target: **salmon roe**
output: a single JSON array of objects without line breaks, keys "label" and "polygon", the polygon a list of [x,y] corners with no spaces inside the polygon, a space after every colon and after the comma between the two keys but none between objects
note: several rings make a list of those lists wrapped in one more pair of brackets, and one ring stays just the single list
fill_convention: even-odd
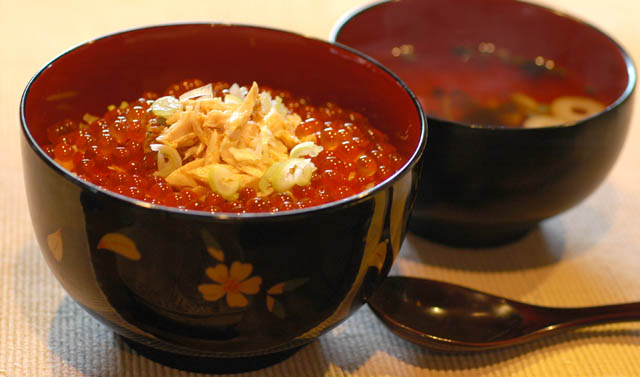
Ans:
[{"label": "salmon roe", "polygon": [[[150,203],[179,208],[212,212],[275,212],[310,207],[338,200],[358,193],[383,181],[407,161],[390,142],[388,136],[371,126],[362,114],[344,109],[330,102],[320,106],[312,106],[307,99],[294,97],[291,93],[262,87],[274,96],[280,96],[288,109],[301,117],[302,121],[295,131],[299,138],[314,134],[323,151],[311,160],[317,168],[308,186],[294,186],[289,192],[272,194],[264,197],[258,196],[254,188],[242,188],[236,201],[227,201],[213,190],[199,195],[191,189],[171,187],[163,178],[157,175],[157,153],[148,148],[163,126],[162,121],[148,109],[159,94],[148,91],[136,100],[116,106],[111,106],[101,118],[86,116],[83,121],[65,119],[50,126],[46,129],[47,144],[42,147],[48,155],[82,179],[114,192]],[[198,79],[188,79],[170,86],[162,95],[178,96],[205,83]],[[213,84],[215,96],[220,96],[229,85],[219,82]]]}]

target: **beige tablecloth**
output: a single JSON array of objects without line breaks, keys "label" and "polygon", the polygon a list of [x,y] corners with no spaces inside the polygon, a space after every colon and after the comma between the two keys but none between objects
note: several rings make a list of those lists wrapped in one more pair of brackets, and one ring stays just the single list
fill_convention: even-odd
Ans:
[{"label": "beige tablecloth", "polygon": [[[325,39],[342,14],[367,1],[357,0],[180,1],[112,0],[107,2],[73,1],[0,1],[0,376],[190,376],[195,375],[162,366],[137,355],[109,330],[87,315],[62,289],[41,259],[28,215],[21,170],[18,111],[19,97],[29,78],[51,58],[74,45],[103,34],[143,25],[181,21],[219,21],[258,24],[292,30]],[[640,101],[636,102],[632,131],[619,160],[605,183],[581,205],[544,223],[523,239],[507,246],[480,250],[454,249],[432,243],[409,234],[393,273],[430,277],[463,284],[532,303],[562,306],[594,305],[640,300],[640,178]],[[508,349],[462,355],[433,353],[404,341],[387,332],[366,306],[349,320],[282,363],[245,376],[640,376],[640,323],[621,323],[588,328]],[[549,4],[583,18],[614,36],[634,56],[640,60],[639,0],[545,0]]]}]

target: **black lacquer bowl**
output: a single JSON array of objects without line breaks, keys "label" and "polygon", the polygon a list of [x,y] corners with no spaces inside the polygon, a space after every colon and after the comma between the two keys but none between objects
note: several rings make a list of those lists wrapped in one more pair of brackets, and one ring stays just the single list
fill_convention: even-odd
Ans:
[{"label": "black lacquer bowl", "polygon": [[[632,96],[636,81],[636,71],[629,56],[613,39],[586,23],[556,11],[524,2],[509,0],[402,0],[378,3],[345,16],[335,27],[332,40],[351,46],[377,60],[400,76],[419,98],[429,124],[429,141],[418,195],[409,228],[414,232],[440,242],[462,246],[483,246],[499,244],[519,238],[542,220],[558,214],[581,202],[599,186],[614,164],[626,138],[632,107]],[[604,110],[582,120],[559,126],[540,128],[512,128],[500,123],[466,122],[455,116],[455,105],[477,97],[487,102],[522,91],[546,104],[559,96],[576,95],[593,97],[606,105]]]},{"label": "black lacquer bowl", "polygon": [[[33,224],[44,258],[63,287],[85,310],[153,358],[178,367],[196,370],[231,371],[257,368],[278,360],[339,324],[364,303],[369,294],[386,275],[403,241],[420,171],[420,157],[426,143],[426,125],[416,99],[396,77],[381,66],[349,48],[277,30],[245,26],[210,24],[181,24],[150,27],[113,34],[81,45],[52,60],[29,82],[21,101],[22,143],[25,181]],[[138,96],[144,90],[161,90],[174,82],[191,77],[232,82],[252,82],[286,90],[322,103],[328,100],[365,114],[374,126],[387,133],[408,162],[383,183],[349,198],[313,208],[270,214],[215,214],[157,206],[110,192],[81,180],[54,162],[42,151],[47,126],[65,117],[79,118],[85,113],[103,113],[107,105]],[[204,296],[198,288],[218,284],[218,296]]]}]

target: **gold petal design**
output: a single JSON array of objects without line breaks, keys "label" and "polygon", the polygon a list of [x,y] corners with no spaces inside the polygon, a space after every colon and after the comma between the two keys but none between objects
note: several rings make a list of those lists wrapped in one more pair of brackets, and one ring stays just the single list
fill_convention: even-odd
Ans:
[{"label": "gold petal design", "polygon": [[118,233],[108,233],[103,236],[98,243],[97,249],[104,249],[109,250],[135,262],[141,259],[141,255],[132,239],[122,234]]},{"label": "gold petal design", "polygon": [[220,262],[224,262],[224,252],[221,250],[217,249],[213,247],[208,247],[207,250],[211,256],[215,259]]},{"label": "gold petal design", "polygon": [[378,270],[379,271],[381,271],[384,264],[386,258],[389,240],[385,238],[385,240],[379,243],[375,250],[375,260],[374,262],[372,257],[372,262]]},{"label": "gold petal design", "polygon": [[269,312],[273,312],[273,309],[275,301],[273,297],[268,295],[266,297],[266,302],[267,308]]},{"label": "gold petal design", "polygon": [[229,276],[227,266],[223,264],[219,264],[214,267],[210,267],[206,269],[206,273],[209,278],[215,282],[223,284],[228,280]]},{"label": "gold petal design", "polygon": [[198,290],[202,295],[205,300],[210,301],[216,301],[225,295],[225,290],[221,285],[215,284],[202,284],[198,286]]},{"label": "gold petal design", "polygon": [[239,287],[239,291],[246,294],[255,294],[259,292],[261,283],[262,283],[262,278],[258,276],[255,276],[241,282],[240,281]]},{"label": "gold petal design", "polygon": [[252,265],[244,263],[238,262],[232,262],[230,274],[235,280],[241,281],[245,279],[250,276],[253,269]]},{"label": "gold petal design", "polygon": [[50,251],[56,260],[59,262],[62,260],[63,254],[62,231],[61,227],[58,230],[52,233],[47,236],[47,243]]},{"label": "gold petal design", "polygon": [[282,294],[285,283],[286,282],[282,282],[280,283],[279,283],[270,288],[267,292],[268,294],[275,295]]},{"label": "gold petal design", "polygon": [[243,294],[239,293],[237,293],[227,292],[226,298],[228,306],[231,307],[245,307],[248,305],[248,301]]}]

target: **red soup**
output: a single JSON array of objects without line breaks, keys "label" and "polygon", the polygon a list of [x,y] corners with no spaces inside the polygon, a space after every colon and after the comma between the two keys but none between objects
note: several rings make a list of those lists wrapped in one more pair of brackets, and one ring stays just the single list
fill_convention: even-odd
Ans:
[{"label": "red soup", "polygon": [[220,82],[206,84],[197,78],[173,84],[163,93],[145,92],[137,99],[110,106],[102,116],[87,114],[81,119],[65,119],[48,127],[45,151],[60,164],[81,178],[109,190],[137,199],[160,205],[214,212],[275,212],[315,206],[344,198],[365,190],[386,179],[406,162],[384,134],[372,127],[363,115],[331,103],[315,106],[306,98],[299,98],[285,91],[259,87],[256,83],[245,86]]},{"label": "red soup", "polygon": [[466,124],[533,128],[569,124],[603,111],[606,103],[610,102],[605,92],[585,83],[571,70],[552,59],[539,56],[526,56],[490,42],[480,42],[476,45],[457,45],[435,52],[431,48],[417,51],[413,44],[407,44],[393,47],[390,54],[382,49],[372,54],[384,64],[392,68],[412,86],[424,110],[432,116]]}]

